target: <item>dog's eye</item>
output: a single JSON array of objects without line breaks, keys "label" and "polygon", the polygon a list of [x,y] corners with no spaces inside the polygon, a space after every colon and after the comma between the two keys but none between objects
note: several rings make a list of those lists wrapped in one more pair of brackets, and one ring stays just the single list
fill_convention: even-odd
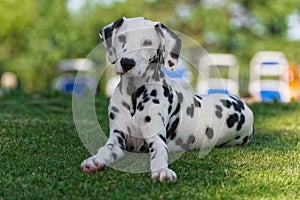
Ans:
[{"label": "dog's eye", "polygon": [[119,35],[118,38],[119,42],[123,43],[124,41],[125,43],[126,39],[125,35]]},{"label": "dog's eye", "polygon": [[143,46],[151,46],[152,45],[152,41],[150,40],[145,40],[143,44]]}]

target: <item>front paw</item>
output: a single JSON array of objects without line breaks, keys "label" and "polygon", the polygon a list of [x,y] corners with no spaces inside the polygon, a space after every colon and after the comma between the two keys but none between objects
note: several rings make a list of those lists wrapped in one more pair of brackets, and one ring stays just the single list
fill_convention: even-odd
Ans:
[{"label": "front paw", "polygon": [[93,156],[83,161],[81,165],[81,168],[84,173],[97,173],[95,172],[100,171],[104,170],[105,166],[105,164],[101,162],[101,161],[96,158],[96,156]]},{"label": "front paw", "polygon": [[176,173],[170,169],[168,168],[163,168],[165,169],[156,170],[152,172],[152,179],[156,180],[160,180],[161,182],[165,181],[170,182],[175,182],[177,178]]}]

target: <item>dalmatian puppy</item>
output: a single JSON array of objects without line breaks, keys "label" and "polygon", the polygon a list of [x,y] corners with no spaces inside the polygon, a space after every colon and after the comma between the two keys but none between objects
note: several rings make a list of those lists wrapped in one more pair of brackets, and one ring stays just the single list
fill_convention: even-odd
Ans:
[{"label": "dalmatian puppy", "polygon": [[121,80],[110,100],[108,116],[110,120],[110,135],[106,144],[98,150],[97,154],[83,161],[80,168],[86,173],[101,171],[104,167],[124,156],[124,151],[137,152],[149,152],[151,176],[154,180],[167,181],[176,181],[176,173],[168,168],[168,158],[169,152],[196,149],[202,150],[225,146],[240,146],[249,143],[253,136],[253,113],[242,100],[235,96],[222,94],[218,94],[202,96],[190,92],[171,80],[162,72],[161,63],[171,70],[176,66],[181,47],[181,42],[177,35],[159,22],[153,22],[144,18],[127,18],[123,17],[105,27],[99,32],[108,53],[108,59],[111,63],[116,65],[115,72],[121,75]]}]

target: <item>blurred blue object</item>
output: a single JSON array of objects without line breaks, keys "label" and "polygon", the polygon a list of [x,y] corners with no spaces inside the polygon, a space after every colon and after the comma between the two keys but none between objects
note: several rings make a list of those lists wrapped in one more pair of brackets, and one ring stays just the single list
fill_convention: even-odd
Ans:
[{"label": "blurred blue object", "polygon": [[229,91],[227,90],[223,90],[219,89],[221,90],[215,89],[209,89],[208,92],[208,94],[229,94]]},{"label": "blurred blue object", "polygon": [[68,60],[62,60],[58,65],[58,69],[60,73],[60,74],[56,79],[54,82],[53,87],[54,89],[62,92],[66,94],[72,94],[72,93],[78,96],[88,93],[94,94],[93,93],[95,92],[96,88],[96,84],[97,84],[92,77],[92,73],[93,73],[95,68],[95,64],[91,61],[87,59],[70,59]]},{"label": "blurred blue object", "polygon": [[289,65],[286,57],[283,52],[275,51],[260,51],[255,54],[250,63],[250,74],[248,90],[253,99],[258,100],[256,101],[271,102],[275,100],[275,99],[279,102],[287,103],[291,101],[291,97],[288,79],[289,73]]},{"label": "blurred blue object", "polygon": [[261,92],[260,90],[261,100],[264,102],[272,102],[276,99],[278,102],[282,102],[282,99],[280,94],[279,91],[270,91],[262,90]]}]

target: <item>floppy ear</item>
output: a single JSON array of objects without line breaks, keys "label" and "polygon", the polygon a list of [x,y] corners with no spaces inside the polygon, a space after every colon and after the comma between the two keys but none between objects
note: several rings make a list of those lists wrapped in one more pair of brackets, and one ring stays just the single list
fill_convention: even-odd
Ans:
[{"label": "floppy ear", "polygon": [[161,45],[163,53],[163,63],[168,69],[173,70],[174,68],[177,64],[181,48],[181,41],[179,37],[173,32],[166,27],[161,23],[157,23],[155,26],[155,30],[156,30],[161,41]]},{"label": "floppy ear", "polygon": [[98,32],[100,37],[103,42],[103,44],[106,49],[108,53],[108,59],[110,63],[114,64],[116,59],[116,54],[115,49],[113,43],[114,43],[115,35],[117,31],[122,25],[125,19],[126,19],[125,17],[121,17],[121,18],[114,22],[106,26]]}]

